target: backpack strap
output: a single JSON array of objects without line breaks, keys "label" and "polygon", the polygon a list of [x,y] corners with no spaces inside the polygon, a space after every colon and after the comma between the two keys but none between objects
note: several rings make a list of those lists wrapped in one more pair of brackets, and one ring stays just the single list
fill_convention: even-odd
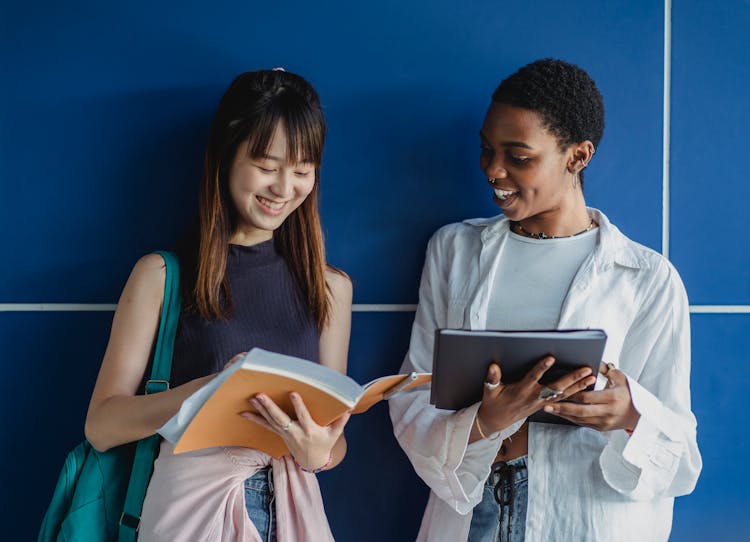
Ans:
[{"label": "backpack strap", "polygon": [[[169,389],[174,343],[181,307],[179,284],[179,263],[177,257],[172,252],[158,251],[166,264],[166,280],[158,335],[152,365],[151,377],[146,383],[146,394],[157,393]],[[136,542],[144,498],[153,470],[153,463],[158,453],[161,437],[156,434],[138,441],[123,511],[119,521],[119,542]]]}]

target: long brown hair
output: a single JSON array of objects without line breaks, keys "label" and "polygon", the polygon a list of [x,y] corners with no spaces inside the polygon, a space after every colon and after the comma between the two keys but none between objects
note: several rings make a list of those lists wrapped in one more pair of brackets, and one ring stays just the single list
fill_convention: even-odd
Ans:
[{"label": "long brown hair", "polygon": [[229,192],[229,172],[236,153],[246,150],[252,158],[260,158],[266,154],[279,120],[284,124],[288,144],[287,155],[294,162],[310,162],[316,164],[314,186],[310,194],[273,234],[274,242],[279,252],[287,262],[306,300],[311,314],[320,330],[328,320],[330,308],[325,277],[326,268],[323,239],[318,208],[320,170],[326,127],[318,95],[311,85],[300,76],[281,70],[260,70],[241,74],[231,83],[221,100],[215,115],[206,150],[199,204],[199,224],[198,241],[194,256],[189,283],[193,289],[187,293],[188,305],[205,319],[222,319],[232,312],[233,305],[226,277],[226,269],[229,240],[237,225],[237,213]]}]

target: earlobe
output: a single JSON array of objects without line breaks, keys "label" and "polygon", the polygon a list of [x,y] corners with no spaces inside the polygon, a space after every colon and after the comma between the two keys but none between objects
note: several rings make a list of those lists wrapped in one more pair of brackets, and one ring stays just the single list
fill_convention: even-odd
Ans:
[{"label": "earlobe", "polygon": [[575,175],[581,171],[586,167],[586,163],[585,163],[583,158],[578,158],[574,157],[568,164],[567,169],[571,174]]}]

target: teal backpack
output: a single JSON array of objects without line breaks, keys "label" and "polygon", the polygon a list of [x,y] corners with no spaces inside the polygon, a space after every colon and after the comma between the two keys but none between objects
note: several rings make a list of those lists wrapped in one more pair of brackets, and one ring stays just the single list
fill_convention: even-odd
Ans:
[{"label": "teal backpack", "polygon": [[[53,494],[51,502],[42,522],[37,542],[136,542],[143,502],[160,444],[160,435],[154,435],[134,443],[127,444],[99,453],[86,440],[78,445],[67,457]],[[179,264],[175,255],[168,252],[158,252],[166,263],[166,281],[159,330],[152,365],[151,377],[146,384],[146,394],[164,391],[169,388],[174,342],[181,305],[179,289]]]}]

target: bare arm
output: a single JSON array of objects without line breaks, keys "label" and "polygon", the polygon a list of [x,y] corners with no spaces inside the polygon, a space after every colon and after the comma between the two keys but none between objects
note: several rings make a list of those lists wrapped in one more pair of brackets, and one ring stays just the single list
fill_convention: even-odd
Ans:
[{"label": "bare arm", "polygon": [[347,369],[347,363],[351,324],[352,298],[352,284],[349,277],[329,270],[326,277],[330,290],[331,309],[329,321],[321,333],[319,349],[321,364],[345,374]]},{"label": "bare arm", "polygon": [[151,435],[177,412],[183,400],[209,380],[213,375],[195,380],[168,391],[146,396],[135,396],[151,356],[159,324],[166,273],[163,259],[154,253],[140,259],[136,264],[124,288],[115,313],[109,340],[89,406],[85,427],[86,437],[96,449],[101,451]]},{"label": "bare arm", "polygon": [[[331,312],[328,324],[321,334],[320,343],[320,359],[322,364],[346,374],[351,325],[352,305],[352,284],[348,276],[329,270],[326,275],[331,294]],[[333,448],[331,468],[339,464],[346,455],[347,445],[343,432]]]}]

